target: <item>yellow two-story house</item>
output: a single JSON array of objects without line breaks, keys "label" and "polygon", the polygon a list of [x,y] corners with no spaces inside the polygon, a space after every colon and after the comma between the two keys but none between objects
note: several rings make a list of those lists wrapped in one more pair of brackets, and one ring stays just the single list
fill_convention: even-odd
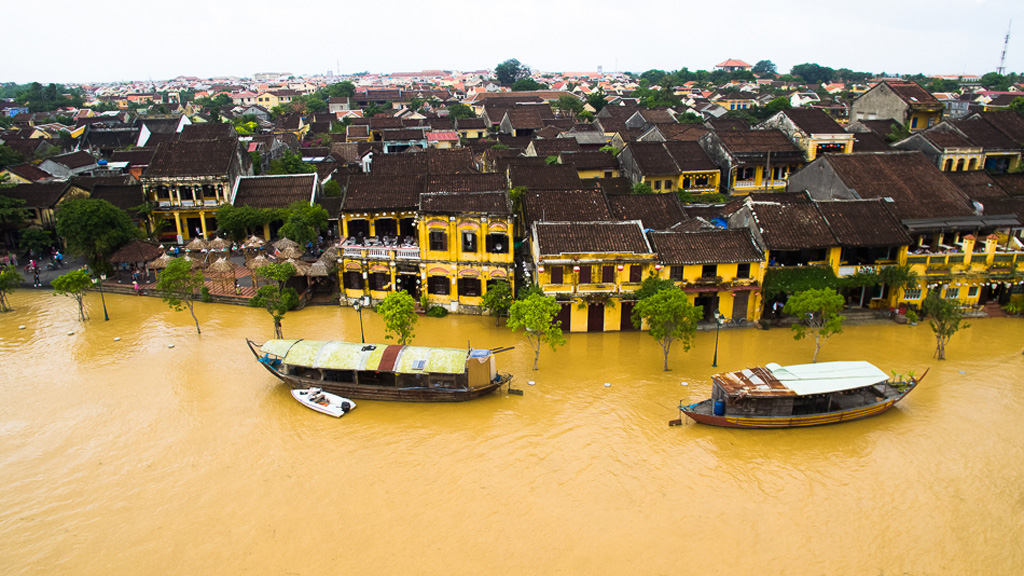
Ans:
[{"label": "yellow two-story house", "polygon": [[757,129],[778,129],[789,138],[799,148],[804,151],[804,161],[811,162],[819,155],[825,153],[852,153],[854,143],[854,134],[845,130],[822,110],[809,108],[796,108],[780,111],[754,128]]},{"label": "yellow two-story house", "polygon": [[696,142],[684,141],[666,141],[664,142],[630,142],[618,156],[622,174],[636,184],[642,183],[650,186],[654,193],[674,193],[680,191],[696,194],[719,192],[720,178],[721,171],[705,150]]}]

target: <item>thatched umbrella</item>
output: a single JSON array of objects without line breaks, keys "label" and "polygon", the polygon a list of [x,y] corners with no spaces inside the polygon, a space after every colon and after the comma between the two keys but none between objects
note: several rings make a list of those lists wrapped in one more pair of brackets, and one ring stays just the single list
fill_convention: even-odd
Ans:
[{"label": "thatched umbrella", "polygon": [[263,255],[260,255],[246,262],[246,267],[251,270],[252,274],[253,285],[258,288],[262,285],[267,283],[267,279],[257,273],[258,269],[273,262]]},{"label": "thatched umbrella", "polygon": [[227,249],[231,247],[232,243],[226,239],[217,237],[207,243],[207,249],[212,250],[223,250]]},{"label": "thatched umbrella", "polygon": [[220,258],[208,266],[206,270],[211,276],[216,285],[223,289],[224,293],[230,293],[234,288],[236,279],[235,270],[238,266],[228,258]]},{"label": "thatched umbrella", "polygon": [[190,242],[186,245],[186,250],[194,252],[199,252],[205,249],[208,249],[208,243],[201,238],[197,237]]},{"label": "thatched umbrella", "polygon": [[285,262],[292,265],[296,270],[296,276],[306,276],[312,266],[308,263],[294,258],[288,258]]},{"label": "thatched umbrella", "polygon": [[277,255],[278,258],[286,260],[291,259],[298,259],[303,256],[304,252],[301,248],[295,247],[288,247],[281,249]]},{"label": "thatched umbrella", "polygon": [[292,247],[296,248],[300,246],[298,243],[287,238],[288,237],[284,237],[273,243],[273,246],[279,250],[284,250],[285,248]]},{"label": "thatched umbrella", "polygon": [[328,261],[335,262],[343,256],[343,248],[336,246],[332,246],[327,248],[320,257],[320,261]]},{"label": "thatched umbrella", "polygon": [[242,245],[245,257],[247,261],[253,258],[265,244],[264,240],[254,235],[248,238]]},{"label": "thatched umbrella", "polygon": [[[164,253],[158,246],[138,239],[134,239],[114,253],[111,257],[110,261],[114,264],[123,264],[136,269],[142,268],[145,269],[147,263],[160,257]],[[121,271],[119,267],[118,274],[120,276]]]},{"label": "thatched umbrella", "polygon": [[309,277],[326,277],[330,275],[329,270],[331,266],[322,259],[314,263],[310,267],[306,275]]},{"label": "thatched umbrella", "polygon": [[155,259],[148,262],[147,267],[148,269],[157,270],[161,270],[166,268],[170,262],[176,259],[168,254],[164,253],[160,257]]}]

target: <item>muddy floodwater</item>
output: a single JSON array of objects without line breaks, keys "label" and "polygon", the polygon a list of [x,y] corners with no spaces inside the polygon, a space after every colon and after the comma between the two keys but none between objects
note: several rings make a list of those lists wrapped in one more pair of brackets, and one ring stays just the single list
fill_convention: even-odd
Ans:
[{"label": "muddy floodwater", "polygon": [[[709,396],[715,332],[701,332],[690,352],[672,351],[669,372],[661,372],[661,348],[645,333],[571,334],[564,349],[541,351],[540,371],[531,371],[532,354],[519,336],[482,317],[420,318],[415,344],[517,348],[498,356],[500,369],[512,372],[523,397],[500,392],[465,404],[408,404],[365,401],[340,421],[314,412],[293,401],[286,387],[256,364],[243,338],[268,339],[274,330],[264,310],[198,303],[199,336],[187,312],[173,312],[159,299],[106,295],[110,321],[104,322],[98,294],[86,298],[92,321],[78,322],[74,302],[45,292],[19,291],[11,298],[16,311],[0,317],[0,574],[667,574],[1021,574],[1024,562],[1024,321],[1004,318],[974,320],[970,329],[953,337],[945,363],[932,360],[934,342],[928,326],[851,326],[825,344],[819,360],[865,359],[887,371],[932,370],[900,407],[876,418],[825,427],[788,430],[730,430],[691,424],[669,428],[680,400],[689,403]],[[793,340],[787,329],[721,331],[719,370],[811,361],[812,343]],[[359,340],[359,318],[352,309],[313,307],[286,316],[284,337]],[[379,316],[363,311],[367,341],[384,340]]]}]

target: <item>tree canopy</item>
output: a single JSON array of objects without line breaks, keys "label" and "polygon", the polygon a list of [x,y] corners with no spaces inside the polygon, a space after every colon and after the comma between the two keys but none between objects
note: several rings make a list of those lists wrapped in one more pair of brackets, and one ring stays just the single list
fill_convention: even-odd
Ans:
[{"label": "tree canopy", "polygon": [[0,144],[0,169],[10,166],[21,164],[25,162],[25,158],[18,152],[14,149],[6,145]]},{"label": "tree canopy", "polygon": [[456,119],[464,119],[475,118],[476,115],[471,107],[460,103],[455,103],[447,106],[448,114],[449,118]]},{"label": "tree canopy", "polygon": [[193,270],[192,261],[183,257],[172,260],[164,270],[159,273],[155,289],[160,292],[164,300],[173,310],[178,311],[188,309],[196,325],[197,334],[201,334],[200,326],[194,312],[194,302],[196,295],[204,286],[204,280],[202,271],[198,269]]},{"label": "tree canopy", "polygon": [[84,297],[87,290],[92,287],[93,283],[88,271],[84,269],[78,269],[59,276],[51,281],[54,295],[61,295],[70,297],[77,301],[80,320],[85,321],[87,317],[84,307]]},{"label": "tree canopy", "polygon": [[303,201],[298,201],[291,204],[286,211],[285,223],[280,230],[280,234],[297,242],[304,247],[311,242],[316,242],[320,231],[326,228],[329,217],[327,210],[318,204],[311,205]]},{"label": "tree canopy", "polygon": [[777,66],[770,60],[759,60],[753,67],[751,71],[756,75],[760,76],[769,75],[773,75],[777,73]]},{"label": "tree canopy", "polygon": [[686,352],[690,349],[697,325],[703,314],[703,307],[693,305],[684,291],[672,283],[671,287],[666,286],[641,299],[635,304],[631,319],[635,327],[639,329],[645,321],[649,327],[649,335],[663,347],[664,371],[669,371],[668,358],[672,344],[677,341],[681,342]]},{"label": "tree canopy", "polygon": [[554,298],[533,292],[527,298],[514,302],[510,308],[507,326],[514,331],[524,330],[528,341],[535,353],[533,369],[538,370],[539,351],[543,343],[548,343],[553,351],[566,342],[561,330],[561,321],[556,319],[562,307]]},{"label": "tree canopy", "polygon": [[487,290],[483,297],[482,304],[496,319],[496,326],[499,323],[501,316],[507,314],[514,301],[511,287],[509,283],[505,281],[497,281],[488,286]]},{"label": "tree canopy", "polygon": [[12,310],[7,297],[18,288],[19,288],[24,281],[23,277],[14,265],[0,267],[0,313],[4,312],[8,312]]},{"label": "tree canopy", "polygon": [[269,175],[296,174],[311,173],[316,171],[316,167],[311,164],[303,162],[300,154],[289,151],[285,151],[282,157],[271,162],[265,173]]},{"label": "tree canopy", "polygon": [[236,241],[240,241],[247,237],[250,232],[256,229],[261,229],[266,224],[281,219],[280,211],[275,209],[260,209],[247,205],[236,206],[229,204],[222,204],[217,211],[218,229]]},{"label": "tree canopy", "polygon": [[816,363],[819,351],[829,337],[842,332],[842,323],[845,317],[839,314],[845,306],[845,301],[842,295],[829,288],[810,289],[794,294],[786,303],[783,309],[784,313],[796,316],[801,320],[792,326],[795,340],[799,340],[810,334],[815,338],[815,348],[812,362]]},{"label": "tree canopy", "polygon": [[12,198],[5,196],[0,191],[0,228],[18,228],[23,222],[29,218],[30,212],[24,208],[26,200],[18,198]]},{"label": "tree canopy", "polygon": [[381,303],[377,305],[376,310],[383,317],[385,325],[385,340],[396,339],[400,345],[410,344],[414,335],[414,330],[418,317],[415,311],[415,301],[411,295],[404,291],[390,292]]},{"label": "tree canopy", "polygon": [[547,86],[536,81],[528,77],[516,81],[512,86],[512,91],[532,91],[545,89]]},{"label": "tree canopy", "polygon": [[945,353],[946,346],[953,335],[960,330],[968,328],[969,324],[963,320],[963,312],[958,300],[940,298],[937,290],[932,290],[922,303],[922,309],[928,316],[930,326],[936,337],[936,346],[935,357],[939,360],[946,360]]},{"label": "tree canopy", "polygon": [[285,282],[296,274],[296,269],[292,264],[285,262],[265,265],[257,269],[258,275],[278,281],[276,285],[271,284],[265,285],[259,288],[255,297],[250,300],[250,307],[264,307],[273,319],[276,339],[283,339],[282,322],[287,312],[295,308],[299,303],[299,296],[296,290],[290,287],[283,287]]},{"label": "tree canopy", "polygon": [[498,83],[503,86],[513,86],[516,82],[525,78],[529,78],[530,72],[528,68],[515,59],[509,59],[495,66],[495,73]]},{"label": "tree canopy", "polygon": [[107,270],[106,260],[113,252],[131,240],[140,236],[140,231],[131,221],[126,212],[102,199],[78,198],[66,201],[59,205],[56,216],[56,229],[59,236],[64,239],[69,253],[87,259],[92,270]]},{"label": "tree canopy", "polygon": [[808,84],[818,84],[831,82],[836,72],[831,68],[819,65],[815,63],[805,63],[796,65],[792,67],[790,73],[795,76],[799,76]]}]

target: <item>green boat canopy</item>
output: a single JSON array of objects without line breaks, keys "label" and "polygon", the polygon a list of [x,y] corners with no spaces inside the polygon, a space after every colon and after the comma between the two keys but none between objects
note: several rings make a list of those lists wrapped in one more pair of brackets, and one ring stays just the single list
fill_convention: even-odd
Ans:
[{"label": "green boat canopy", "polygon": [[[337,341],[300,340],[270,340],[262,345],[261,352],[279,357],[286,364],[317,369],[340,370],[367,370],[411,374],[426,373],[459,374],[465,373],[469,351],[465,349],[377,344],[366,344]],[[382,366],[382,360],[390,366]],[[384,354],[391,347],[390,353]]]}]

